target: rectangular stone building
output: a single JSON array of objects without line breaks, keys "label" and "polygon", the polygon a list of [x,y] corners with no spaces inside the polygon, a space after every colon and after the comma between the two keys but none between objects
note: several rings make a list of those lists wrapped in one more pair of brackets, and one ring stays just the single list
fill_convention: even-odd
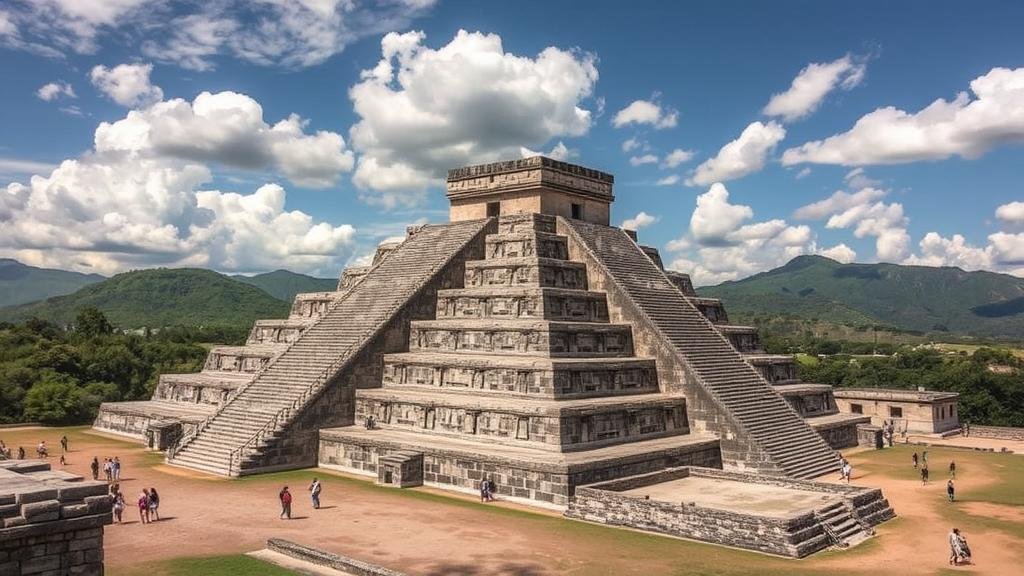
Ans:
[{"label": "rectangular stone building", "polygon": [[900,432],[923,434],[940,434],[959,429],[958,394],[950,392],[888,389],[847,389],[834,390],[836,401],[841,412],[870,416],[872,425],[881,425],[885,422],[895,422],[896,430]]}]

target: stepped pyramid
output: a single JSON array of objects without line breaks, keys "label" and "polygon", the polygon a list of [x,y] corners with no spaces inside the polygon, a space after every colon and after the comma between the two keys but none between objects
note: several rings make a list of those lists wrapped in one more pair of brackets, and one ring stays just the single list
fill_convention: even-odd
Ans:
[{"label": "stepped pyramid", "polygon": [[786,395],[785,386],[811,386],[773,377],[786,358],[763,355],[754,329],[729,325],[722,303],[696,297],[686,275],[665,271],[656,250],[637,244],[635,235],[608,225],[614,178],[609,174],[541,157],[455,169],[449,173],[450,224],[415,227],[401,243],[381,247],[370,268],[345,270],[335,292],[297,296],[289,319],[256,321],[246,346],[213,349],[202,373],[165,376],[150,402],[105,404],[95,427],[148,438],[155,447],[167,446],[169,463],[228,476],[319,465],[472,491],[488,476],[509,496],[564,507],[578,485],[684,465],[719,467],[809,479],[838,468],[838,457],[831,447],[856,437],[856,422],[842,421],[843,435],[818,434],[803,416],[836,417],[832,409],[808,410],[820,388]]}]

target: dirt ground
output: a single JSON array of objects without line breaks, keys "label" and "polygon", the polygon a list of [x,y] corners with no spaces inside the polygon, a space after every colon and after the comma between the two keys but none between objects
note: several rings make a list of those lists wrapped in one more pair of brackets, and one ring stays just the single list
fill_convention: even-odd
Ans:
[{"label": "dirt ground", "polygon": [[[948,569],[946,535],[954,522],[967,534],[977,564],[953,569],[957,572],[1000,575],[1018,573],[1024,560],[1024,507],[976,501],[946,502],[944,466],[954,457],[958,464],[957,488],[963,494],[997,481],[998,459],[1020,457],[931,447],[932,483],[923,487],[908,463],[910,447],[847,454],[854,466],[853,484],[881,487],[900,517],[879,527],[878,536],[851,550],[822,553],[799,561],[562,519],[559,515],[502,502],[484,505],[469,497],[433,489],[395,490],[323,470],[296,471],[237,480],[219,479],[163,465],[161,457],[132,443],[74,428],[66,469],[87,476],[90,458],[119,456],[123,463],[122,491],[132,503],[143,487],[157,487],[162,497],[161,522],[142,526],[134,509],[128,507],[125,524],[106,528],[105,555],[108,574],[156,574],[161,560],[179,557],[244,553],[262,548],[267,538],[281,537],[414,574],[445,575],[515,574],[522,576],[546,574],[826,574],[936,574]],[[24,445],[28,452],[42,438],[55,447],[63,430],[53,429],[0,430],[0,438],[12,446]],[[295,495],[292,521],[278,519],[277,491],[287,483]],[[324,481],[323,509],[311,510],[306,489],[314,474]]]}]

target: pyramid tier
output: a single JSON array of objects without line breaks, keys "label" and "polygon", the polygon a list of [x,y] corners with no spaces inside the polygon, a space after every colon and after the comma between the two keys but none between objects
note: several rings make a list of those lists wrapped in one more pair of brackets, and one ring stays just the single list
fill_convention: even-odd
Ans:
[{"label": "pyramid tier", "polygon": [[584,264],[567,260],[533,257],[505,257],[466,262],[465,286],[470,287],[495,286],[538,286],[585,290],[587,286],[587,270]]},{"label": "pyramid tier", "polygon": [[436,434],[476,439],[486,442],[507,442],[530,445],[545,450],[572,451],[657,437],[688,434],[684,397],[656,394],[638,396],[563,400],[483,397],[414,390],[385,389],[358,390],[356,398],[356,420],[363,421],[372,414],[377,426],[410,430],[426,434]]},{"label": "pyramid tier", "polygon": [[722,324],[715,326],[730,342],[737,351],[743,353],[764,353],[757,328],[752,326],[747,326]]},{"label": "pyramid tier", "polygon": [[646,358],[553,358],[411,352],[384,355],[383,384],[385,388],[398,387],[441,390],[447,392],[461,392],[470,394],[559,398],[576,398],[630,394],[647,394],[659,391],[655,361]]},{"label": "pyramid tier", "polygon": [[566,237],[550,233],[534,231],[525,231],[501,234],[491,234],[486,237],[486,255],[487,259],[500,258],[535,257],[566,260],[568,256],[567,243]]},{"label": "pyramid tier", "polygon": [[613,324],[520,319],[499,320],[490,318],[472,319],[448,319],[411,322],[410,351],[433,351],[450,353],[520,355],[560,357],[628,357],[633,355],[631,326],[627,324]]},{"label": "pyramid tier", "polygon": [[256,320],[247,340],[247,345],[260,344],[287,344],[297,340],[304,330],[312,324],[312,319],[306,318],[296,319],[262,319]]},{"label": "pyramid tier", "polygon": [[255,344],[243,346],[217,346],[210,350],[203,370],[230,372],[237,372],[253,374],[267,366],[270,361],[286,349],[287,344]]},{"label": "pyramid tier", "polygon": [[221,404],[226,401],[230,393],[247,383],[253,378],[252,374],[237,372],[204,371],[199,373],[177,374],[161,374],[152,399],[175,402],[205,404],[213,406]]},{"label": "pyramid tier", "polygon": [[754,367],[768,383],[779,385],[799,383],[795,358],[790,355],[762,354],[743,354],[744,359]]},{"label": "pyramid tier", "polygon": [[608,322],[607,296],[602,292],[542,287],[504,286],[492,286],[458,289],[439,290],[437,300],[437,318],[508,318],[562,320],[589,322]]}]

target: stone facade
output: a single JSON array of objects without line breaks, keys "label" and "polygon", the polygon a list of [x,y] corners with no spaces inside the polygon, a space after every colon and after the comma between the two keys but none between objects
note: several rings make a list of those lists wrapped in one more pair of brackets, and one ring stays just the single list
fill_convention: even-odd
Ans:
[{"label": "stone facade", "polygon": [[958,430],[960,426],[958,408],[958,393],[888,389],[856,389],[844,388],[835,391],[835,397],[841,412],[857,415],[869,416],[873,425],[882,426],[887,422],[894,422],[897,432],[924,434],[940,434]]},{"label": "stone facade", "polygon": [[84,481],[80,476],[51,470],[48,463],[40,461],[0,461],[0,575],[71,575],[98,576],[103,574],[103,527],[111,522],[111,503],[105,482]]},{"label": "stone facade", "polygon": [[1024,442],[1024,428],[1014,427],[980,426],[971,424],[968,431],[964,430],[971,436],[983,438],[990,438],[1015,441]]}]

